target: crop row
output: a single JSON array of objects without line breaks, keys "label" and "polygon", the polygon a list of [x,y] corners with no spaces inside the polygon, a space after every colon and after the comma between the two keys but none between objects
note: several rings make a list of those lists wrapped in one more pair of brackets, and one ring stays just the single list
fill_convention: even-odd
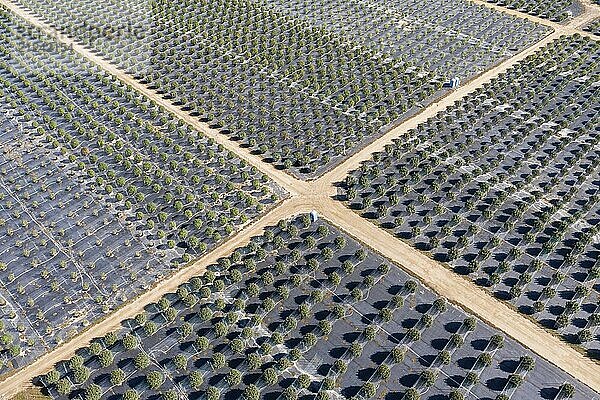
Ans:
[{"label": "crop row", "polygon": [[2,338],[1,371],[15,367],[59,343],[92,321],[153,284],[174,269],[193,260],[273,205],[278,199],[277,190],[266,176],[145,98],[77,56],[75,52],[60,46],[5,12],[0,11],[0,127],[0,313],[4,328],[13,340]]},{"label": "crop row", "polygon": [[[387,60],[385,56],[347,42],[321,29],[313,28],[305,22],[270,9],[261,3],[223,0],[214,2],[153,2],[149,8],[146,1],[135,0],[97,10],[94,2],[79,1],[67,6],[44,0],[35,0],[26,4],[33,10],[44,11],[44,16],[60,23],[61,28],[109,57],[113,62],[169,95],[183,107],[259,153],[278,166],[307,176],[323,170],[335,159],[339,159],[364,139],[377,134],[380,127],[391,123],[413,108],[416,103],[433,94],[441,85],[432,75],[410,68],[408,64]],[[78,13],[74,19],[70,10],[74,5]],[[123,27],[121,31],[111,33],[117,27]]]},{"label": "crop row", "polygon": [[513,341],[440,298],[383,258],[373,253],[326,222],[313,222],[307,214],[268,228],[265,233],[208,268],[203,276],[194,278],[157,302],[147,305],[144,312],[122,323],[122,329],[97,339],[70,359],[59,363],[38,381],[53,398],[75,398],[174,399],[192,398],[219,399],[333,399],[341,397],[354,399],[380,398],[391,399],[460,399],[468,397],[506,399],[510,398],[545,399],[590,398],[594,393],[583,385],[570,383],[564,373],[528,352]]},{"label": "crop row", "polygon": [[509,301],[521,312],[532,316],[543,326],[556,330],[571,342],[582,344],[594,358],[600,353],[599,255],[600,187],[600,109],[600,45],[595,41],[576,35],[558,39],[521,63],[408,133],[348,176],[342,188],[347,205],[420,249],[429,251],[434,258],[447,263],[459,273],[466,274],[500,298]]},{"label": "crop row", "polygon": [[537,16],[555,21],[563,21],[582,11],[580,9],[581,5],[575,0],[486,0],[489,2],[497,4],[501,6],[527,13],[531,15]]},{"label": "crop row", "polygon": [[[172,98],[174,102],[259,154],[267,161],[301,178],[310,178],[320,175],[354,151],[418,110],[419,105],[430,101],[440,95],[445,78],[412,62],[408,56],[399,58],[322,26],[313,26],[310,21],[267,3],[247,0],[189,1],[178,2],[134,0],[106,5],[90,0],[77,0],[67,4],[44,0],[20,0],[22,4],[84,43],[99,51],[117,65]],[[521,49],[531,29],[529,23],[523,22],[511,44]],[[472,48],[463,51],[461,44],[452,47],[459,58],[473,58]],[[420,48],[436,39],[419,34]]]},{"label": "crop row", "polygon": [[592,21],[583,28],[585,31],[590,32],[597,36],[600,36],[600,18],[597,18]]},{"label": "crop row", "polygon": [[407,60],[447,78],[457,77],[466,79],[478,74],[504,58],[512,56],[517,50],[530,46],[548,33],[549,29],[538,24],[501,13],[487,7],[462,0],[427,1],[415,0],[389,3],[383,0],[324,1],[294,0],[276,0],[271,3],[293,15],[307,19],[316,26],[322,26],[401,60]]}]

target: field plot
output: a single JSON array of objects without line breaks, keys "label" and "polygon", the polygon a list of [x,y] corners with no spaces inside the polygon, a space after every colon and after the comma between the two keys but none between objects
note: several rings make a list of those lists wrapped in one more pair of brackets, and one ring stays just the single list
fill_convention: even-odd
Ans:
[{"label": "field plot", "polygon": [[355,399],[457,399],[474,397],[481,399],[591,399],[595,392],[571,379],[563,372],[529,353],[518,344],[438,297],[398,268],[325,222],[312,222],[307,214],[268,228],[264,234],[208,268],[208,272],[180,286],[177,291],[146,307],[144,312],[124,322],[121,330],[97,339],[88,347],[80,349],[74,357],[59,364],[39,380],[53,398],[134,399],[322,399],[348,398]]},{"label": "field plot", "polygon": [[576,0],[487,0],[488,2],[537,16],[555,21],[563,21],[581,13],[584,7]]},{"label": "field plot", "polygon": [[242,161],[108,75],[101,72],[68,49],[59,46],[4,12],[0,13],[0,192],[0,372],[19,367],[149,286],[178,267],[201,255],[277,202],[279,190],[266,178]]},{"label": "field plot", "polygon": [[344,199],[350,207],[422,250],[430,252],[435,259],[446,262],[459,273],[466,274],[500,298],[509,301],[522,313],[530,315],[545,327],[558,330],[568,341],[582,344],[593,358],[600,358],[600,304],[598,295],[600,272],[600,205],[599,201],[600,167],[600,44],[577,35],[555,41],[504,74],[415,129],[351,173],[341,185]]},{"label": "field plot", "polygon": [[[401,57],[379,50],[300,17],[267,2],[222,0],[210,1],[150,2],[146,0],[131,0],[119,3],[103,1],[90,2],[80,0],[64,3],[47,0],[19,0],[20,4],[38,13],[40,17],[98,51],[114,63],[163,93],[179,105],[263,157],[267,161],[301,178],[311,178],[320,175],[361,147],[442,94],[442,86],[448,79],[443,73],[406,60],[411,54]],[[522,20],[511,22],[510,46],[521,49],[545,33],[546,29]],[[444,55],[445,61],[465,59],[475,57],[472,46],[465,47],[462,38],[450,47],[453,55]],[[424,49],[440,37],[415,31],[412,47]],[[477,57],[490,62],[503,58],[507,54],[488,45]],[[498,27],[489,29],[503,30],[505,20]]]},{"label": "field plot", "polygon": [[407,60],[446,77],[468,78],[485,70],[502,59],[510,57],[518,50],[532,45],[550,32],[548,28],[499,12],[486,7],[462,0],[427,1],[417,0],[391,2],[383,0],[357,0],[353,1],[333,0],[277,0],[270,2],[292,14],[305,18],[315,25],[325,27],[353,40],[374,48],[399,60]]}]

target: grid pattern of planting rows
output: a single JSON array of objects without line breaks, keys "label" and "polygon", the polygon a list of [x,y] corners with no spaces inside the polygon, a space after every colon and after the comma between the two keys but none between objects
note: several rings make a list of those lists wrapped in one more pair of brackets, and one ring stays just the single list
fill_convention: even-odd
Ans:
[{"label": "grid pattern of planting rows", "polygon": [[0,344],[1,370],[18,366],[61,342],[67,337],[160,279],[171,270],[205,252],[277,201],[274,185],[243,162],[132,90],[78,57],[75,53],[59,46],[4,13],[0,12],[0,172],[0,323],[6,333]]},{"label": "grid pattern of planting rows", "polygon": [[[262,156],[264,160],[301,178],[311,178],[322,174],[351,153],[416,111],[420,103],[426,104],[441,94],[444,77],[361,43],[321,27],[312,26],[307,19],[294,16],[269,4],[245,0],[189,1],[176,2],[137,0],[118,2],[79,0],[67,4],[46,0],[20,0],[21,4],[38,13],[52,23],[108,57],[112,62],[167,94],[183,107]],[[511,41],[516,48],[523,48],[531,31],[529,22],[511,23],[520,28]],[[455,48],[458,59],[473,57],[472,51]],[[423,46],[434,39],[418,36]],[[543,34],[541,28],[533,31],[535,39]]]},{"label": "grid pattern of planting rows", "polygon": [[577,35],[559,39],[499,77],[407,134],[349,175],[343,185],[343,196],[349,206],[423,250],[429,251],[435,259],[447,262],[459,273],[466,274],[499,297],[509,301],[521,312],[531,316],[544,326],[556,330],[571,342],[581,343],[592,357],[598,357],[600,350],[600,304],[598,295],[600,272],[600,205],[599,201],[600,167],[600,44]]},{"label": "grid pattern of planting rows", "polygon": [[565,374],[541,359],[537,360],[512,340],[505,339],[492,328],[470,316],[423,287],[399,269],[326,223],[312,222],[307,214],[268,228],[263,236],[253,238],[249,244],[209,267],[208,272],[180,286],[177,291],[146,307],[144,313],[123,322],[123,329],[95,340],[71,359],[60,363],[40,380],[53,398],[76,398],[173,399],[184,398],[227,399],[332,399],[336,398],[439,399],[479,398],[484,399],[563,399],[569,394],[576,399],[590,399],[595,393],[581,384],[572,385]]},{"label": "grid pattern of planting rows", "polygon": [[579,3],[575,0],[486,0],[489,2],[530,14],[555,21],[562,21],[581,12]]},{"label": "grid pattern of planting rows", "polygon": [[[264,155],[265,159],[304,177],[321,173],[366,138],[377,134],[380,127],[389,124],[413,108],[416,103],[432,95],[441,85],[431,74],[408,68],[407,64],[386,60],[385,56],[346,42],[326,32],[255,2],[222,0],[213,2],[160,2],[150,5],[144,0],[129,1],[124,4],[111,4],[98,10],[99,2],[76,1],[74,15],[69,10],[74,6],[42,0],[23,3],[35,10],[44,10],[44,16],[60,21],[63,29],[101,51],[118,65],[173,96],[174,100],[247,146]],[[105,33],[124,26],[123,32]]]},{"label": "grid pattern of planting rows", "polygon": [[500,60],[512,56],[516,51],[529,46],[538,41],[549,32],[549,28],[478,5],[462,0],[429,1],[415,0],[408,1],[362,0],[345,1],[339,0],[278,0],[270,2],[292,14],[306,18],[313,24],[327,28],[377,49],[398,59],[404,59],[447,77],[467,78],[483,71]]}]

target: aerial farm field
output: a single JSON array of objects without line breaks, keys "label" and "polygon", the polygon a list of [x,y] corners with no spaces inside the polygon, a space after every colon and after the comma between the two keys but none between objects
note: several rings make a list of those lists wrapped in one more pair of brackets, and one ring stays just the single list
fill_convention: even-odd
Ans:
[{"label": "aerial farm field", "polygon": [[480,5],[460,0],[391,2],[380,0],[374,1],[276,0],[271,3],[291,14],[308,20],[315,25],[330,29],[357,42],[361,42],[399,60],[405,60],[437,72],[440,76],[466,79],[483,71],[500,60],[509,56],[515,52],[536,42],[548,33],[548,29],[536,24],[526,23],[513,16],[505,15]]},{"label": "aerial farm field", "polygon": [[[466,24],[460,33],[450,21],[431,16],[430,25],[415,24],[399,37],[397,29],[385,26],[369,28],[358,20],[349,25],[351,34],[324,26],[310,13],[318,4],[303,6],[297,14],[295,2],[213,1],[150,2],[141,0],[101,4],[80,0],[64,3],[47,0],[20,0],[22,4],[52,24],[98,51],[118,66],[169,96],[179,105],[254,151],[267,161],[301,178],[313,178],[321,175],[363,145],[373,140],[447,91],[442,85],[455,76],[466,79],[535,42],[550,32],[548,28],[479,7],[470,7],[470,13],[481,12],[481,18],[468,18],[474,23],[481,21],[481,30],[473,32]],[[425,2],[430,10],[417,11],[417,6],[405,7],[408,25],[424,12],[451,15],[462,1],[440,3],[432,0]],[[344,7],[340,11],[315,9],[317,13],[325,12],[345,23],[353,9]],[[388,46],[372,46],[382,35],[392,37]],[[385,18],[386,10],[372,9],[366,17]],[[510,33],[502,33],[510,25]]]},{"label": "aerial farm field", "polygon": [[600,13],[596,0],[69,0],[0,0],[0,399],[25,400],[600,400],[600,38],[594,35]]},{"label": "aerial farm field", "polygon": [[0,371],[20,366],[47,349],[52,348],[122,302],[148,288],[175,269],[204,253],[277,202],[279,190],[265,177],[231,153],[221,148],[210,140],[68,50],[55,44],[2,11],[0,15],[0,34],[6,43],[0,49],[1,142],[0,157],[0,311],[3,332]]},{"label": "aerial farm field", "polygon": [[563,21],[579,14],[582,10],[582,4],[577,0],[486,0],[492,3],[511,9],[519,10],[519,11],[543,18],[549,19],[553,21]]},{"label": "aerial farm field", "polygon": [[598,101],[600,46],[597,42],[577,35],[559,39],[522,63],[405,135],[350,175],[343,184],[343,196],[350,207],[441,261],[448,263],[456,272],[464,274],[548,328],[557,330],[569,341],[583,345],[592,357],[600,358],[599,243],[600,209],[598,201],[600,182],[599,124],[600,120]]},{"label": "aerial farm field", "polygon": [[374,253],[327,222],[314,222],[306,215],[282,221],[214,265],[201,277],[194,278],[132,319],[123,322],[123,329],[100,338],[68,360],[60,363],[39,380],[55,399],[75,398],[174,399],[186,393],[190,398],[223,399],[333,399],[337,398],[426,399],[459,399],[471,397],[490,399],[589,399],[595,394],[581,384],[571,384],[567,376],[490,327],[437,296],[390,262]]}]

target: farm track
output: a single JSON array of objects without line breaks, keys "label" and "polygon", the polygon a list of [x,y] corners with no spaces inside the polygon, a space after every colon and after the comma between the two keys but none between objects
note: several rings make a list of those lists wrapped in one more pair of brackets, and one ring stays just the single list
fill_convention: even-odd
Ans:
[{"label": "farm track", "polygon": [[308,188],[307,182],[299,180],[267,163],[263,162],[260,156],[252,153],[249,149],[241,147],[234,141],[221,134],[215,129],[210,128],[207,124],[201,122],[172,103],[169,99],[165,99],[161,94],[141,83],[126,72],[119,69],[110,62],[79,43],[43,22],[31,13],[10,2],[1,0],[1,4],[3,4],[26,21],[62,43],[68,45],[76,52],[95,64],[101,67],[107,72],[117,77],[123,82],[135,89],[181,119],[222,145],[228,150],[235,152],[238,156],[269,176],[272,180],[292,195],[305,193]]},{"label": "farm track", "polygon": [[330,187],[343,179],[352,171],[360,167],[361,163],[371,158],[372,153],[384,151],[386,145],[391,144],[394,140],[399,138],[410,129],[413,129],[453,104],[455,101],[464,97],[471,92],[489,82],[493,78],[506,71],[513,66],[535,52],[540,48],[550,43],[562,34],[555,31],[531,47],[522,51],[513,57],[501,63],[476,77],[441,99],[420,112],[420,113],[402,123],[343,162],[336,168],[322,176],[320,184],[323,186]]},{"label": "farm track", "polygon": [[97,337],[119,328],[122,320],[136,316],[148,303],[156,301],[164,294],[173,291],[182,283],[203,272],[206,267],[263,232],[264,228],[292,215],[314,209],[339,228],[400,265],[437,293],[496,327],[523,345],[600,393],[600,366],[557,337],[496,299],[480,288],[361,217],[335,199],[336,191],[335,184],[392,141],[446,108],[560,36],[575,33],[598,40],[594,35],[578,29],[600,15],[600,9],[584,2],[585,12],[565,25],[555,23],[479,0],[470,0],[475,3],[554,28],[554,32],[529,48],[498,64],[431,105],[359,151],[322,177],[312,182],[301,181],[263,161],[259,157],[193,117],[106,60],[41,21],[31,13],[7,0],[0,0],[12,12],[69,46],[78,53],[153,100],[262,171],[289,193],[290,197],[259,219],[189,266],[181,270],[69,341],[0,383],[0,398],[9,398],[27,387],[32,378],[46,372],[58,361],[71,357],[75,351]]},{"label": "farm track", "polygon": [[147,304],[158,301],[164,294],[175,291],[179,285],[204,272],[206,267],[214,263],[220,258],[228,255],[236,248],[248,243],[251,237],[262,234],[263,228],[276,224],[279,220],[289,217],[291,209],[310,209],[311,204],[303,204],[301,198],[292,198],[284,201],[260,219],[251,224],[218,247],[187,267],[183,268],[169,278],[159,283],[153,288],[123,306],[96,324],[61,346],[41,357],[36,361],[10,377],[0,384],[0,398],[10,398],[22,390],[32,378],[46,372],[52,365],[66,357],[71,357],[77,349],[90,343],[92,339],[118,329],[123,320],[134,316],[143,310]]},{"label": "farm track", "polygon": [[579,0],[583,6],[585,11],[574,19],[570,21],[569,26],[573,26],[577,29],[581,29],[589,23],[600,16],[600,8],[590,0]]}]

